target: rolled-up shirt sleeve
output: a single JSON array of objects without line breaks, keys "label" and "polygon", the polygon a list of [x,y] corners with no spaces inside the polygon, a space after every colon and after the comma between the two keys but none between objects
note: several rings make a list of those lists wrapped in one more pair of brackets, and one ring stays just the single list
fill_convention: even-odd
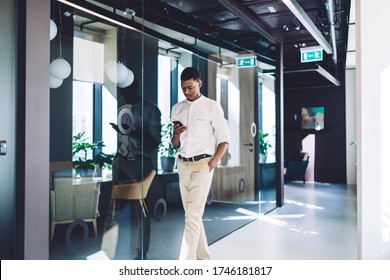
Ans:
[{"label": "rolled-up shirt sleeve", "polygon": [[216,140],[216,144],[219,145],[220,143],[224,143],[224,142],[229,144],[230,138],[230,132],[227,120],[224,117],[224,113],[222,108],[220,104],[218,103],[214,103],[215,105],[214,111],[213,109],[214,114],[212,122],[212,127],[214,128]]}]

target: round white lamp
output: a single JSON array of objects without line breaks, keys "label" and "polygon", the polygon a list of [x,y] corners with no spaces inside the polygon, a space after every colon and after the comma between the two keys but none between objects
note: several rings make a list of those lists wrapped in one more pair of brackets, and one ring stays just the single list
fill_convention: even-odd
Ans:
[{"label": "round white lamp", "polygon": [[65,79],[69,76],[71,72],[71,68],[70,64],[66,60],[62,58],[58,58],[51,62],[50,67],[50,72],[52,76],[58,79]]},{"label": "round white lamp", "polygon": [[55,23],[51,18],[50,20],[50,40],[54,39],[57,33],[57,27]]},{"label": "round white lamp", "polygon": [[58,79],[54,77],[51,75],[50,74],[49,81],[50,88],[54,89],[60,87],[62,85],[63,81],[62,79]]},{"label": "round white lamp", "polygon": [[170,68],[172,72],[177,66],[177,62],[176,59],[172,58],[171,59],[171,65],[169,66],[172,68]]},{"label": "round white lamp", "polygon": [[133,83],[134,79],[134,75],[133,72],[129,69],[127,69],[127,76],[123,82],[116,84],[119,86],[117,87],[124,88],[129,86]]},{"label": "round white lamp", "polygon": [[109,60],[105,62],[104,65],[104,69],[106,74],[109,75],[110,72],[112,67],[114,67],[116,65],[116,61],[112,60]]},{"label": "round white lamp", "polygon": [[122,83],[126,78],[128,73],[127,70],[126,66],[123,63],[119,62],[115,64],[111,64],[108,69],[107,74],[110,80],[115,83]]}]

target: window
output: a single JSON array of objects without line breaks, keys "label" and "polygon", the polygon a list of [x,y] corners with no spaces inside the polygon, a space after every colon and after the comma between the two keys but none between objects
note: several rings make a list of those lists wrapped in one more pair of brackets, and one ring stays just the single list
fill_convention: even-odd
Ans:
[{"label": "window", "polygon": [[[161,112],[161,120],[162,124],[170,122],[171,106],[171,58],[167,56],[158,55],[158,102],[157,106],[158,106]],[[160,156],[157,157],[158,165],[158,169],[162,169]]]},{"label": "window", "polygon": [[[117,123],[117,99],[107,88],[103,86],[103,62],[104,44],[80,38],[75,37],[74,40],[73,99],[73,136],[78,134],[84,132],[90,143],[94,141],[102,140],[105,145],[101,151],[107,154],[115,154],[117,147],[117,133],[109,123]],[[84,155],[74,155],[73,160],[79,159],[77,158]],[[92,151],[87,158],[92,159]]]},{"label": "window", "polygon": [[[78,133],[85,132],[85,136],[89,138],[92,142],[93,130],[93,83],[88,82],[73,81],[73,136],[77,135]],[[74,155],[73,160],[78,159],[79,155]],[[93,155],[87,155],[90,157]]]},{"label": "window", "polygon": [[228,150],[229,155],[230,159],[229,161],[229,165],[239,165],[240,153],[239,145],[240,141],[239,136],[239,127],[240,105],[239,91],[236,87],[232,82],[228,81],[228,77],[224,75],[218,75],[216,82],[216,99],[221,105],[225,113],[225,117],[228,121],[230,132],[230,142]]},{"label": "window", "polygon": [[171,61],[170,57],[166,56],[159,55],[158,58],[158,106],[160,110],[162,115],[161,119],[163,123],[170,121],[170,115],[171,93],[170,95],[171,89],[171,65]]},{"label": "window", "polygon": [[117,123],[117,100],[103,85],[102,98],[102,139],[106,145],[103,149],[103,152],[107,154],[115,154],[117,147],[117,133],[112,127],[109,123]]}]

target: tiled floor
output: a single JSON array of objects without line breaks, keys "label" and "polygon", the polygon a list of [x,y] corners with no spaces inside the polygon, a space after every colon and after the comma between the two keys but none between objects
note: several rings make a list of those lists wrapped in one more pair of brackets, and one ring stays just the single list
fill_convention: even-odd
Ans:
[{"label": "tiled floor", "polygon": [[[285,205],[264,216],[257,216],[256,220],[211,245],[210,248],[213,260],[222,260],[265,259],[272,260],[357,260],[356,203],[356,187],[331,184],[312,183],[308,182],[304,185],[298,182],[285,185]],[[244,218],[251,213],[242,213]]]}]

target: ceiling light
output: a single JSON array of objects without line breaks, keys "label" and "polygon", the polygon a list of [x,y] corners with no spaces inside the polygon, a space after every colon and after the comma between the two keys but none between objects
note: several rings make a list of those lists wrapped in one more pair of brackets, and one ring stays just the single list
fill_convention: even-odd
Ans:
[{"label": "ceiling light", "polygon": [[293,22],[295,26],[294,28],[297,32],[298,31],[301,29],[301,24],[299,20],[295,17],[292,21]]},{"label": "ceiling light", "polygon": [[54,21],[51,18],[50,21],[50,40],[52,40],[57,34],[57,30],[58,30],[56,25]]},{"label": "ceiling light", "polygon": [[54,77],[51,75],[49,75],[49,82],[50,88],[54,89],[57,88],[62,85],[63,81],[63,79],[58,79]]},{"label": "ceiling light", "polygon": [[273,6],[269,6],[267,7],[270,12],[272,13],[276,13],[276,11],[274,7]]},{"label": "ceiling light", "polygon": [[57,1],[67,5],[75,8],[79,10],[83,11],[87,13],[98,17],[113,23],[131,30],[139,31],[133,27],[123,23],[123,22],[116,20],[98,13],[90,10],[66,0],[59,0]]},{"label": "ceiling light", "polygon": [[123,13],[125,16],[128,14],[132,15],[130,16],[135,16],[136,14],[136,13],[133,9],[127,8],[126,8]]},{"label": "ceiling light", "polygon": [[65,79],[70,75],[71,71],[71,65],[66,60],[61,57],[56,59],[50,63],[50,73],[54,78],[61,79]]}]

